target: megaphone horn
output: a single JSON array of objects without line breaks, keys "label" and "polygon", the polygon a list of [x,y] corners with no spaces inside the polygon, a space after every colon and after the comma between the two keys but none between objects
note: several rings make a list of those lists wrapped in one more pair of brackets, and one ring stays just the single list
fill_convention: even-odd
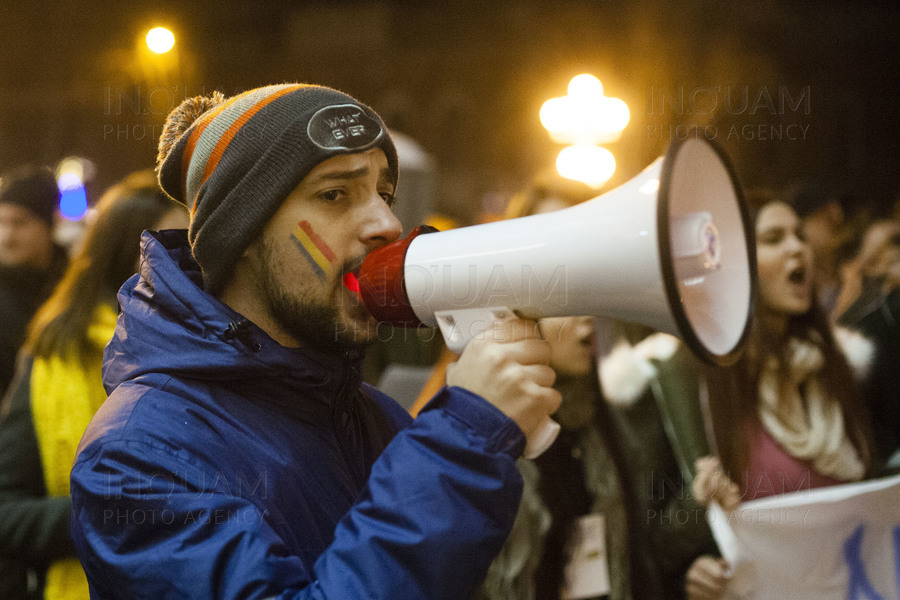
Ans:
[{"label": "megaphone horn", "polygon": [[726,365],[736,361],[746,341],[752,320],[756,286],[755,251],[748,215],[734,170],[719,145],[702,137],[688,137],[674,141],[665,154],[628,182],[581,204],[554,212],[440,232],[414,231],[409,237],[369,253],[361,268],[359,277],[362,299],[376,320],[409,327],[421,324],[440,327],[449,348],[459,352],[473,337],[510,312],[529,318],[592,315],[639,323],[680,337],[694,354],[711,364]]}]

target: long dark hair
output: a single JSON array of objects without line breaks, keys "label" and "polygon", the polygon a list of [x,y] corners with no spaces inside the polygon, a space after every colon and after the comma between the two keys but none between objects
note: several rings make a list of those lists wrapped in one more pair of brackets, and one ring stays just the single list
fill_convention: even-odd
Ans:
[{"label": "long dark hair", "polygon": [[[795,338],[812,342],[820,348],[824,357],[824,366],[820,375],[828,398],[838,403],[842,412],[847,435],[857,450],[869,474],[874,470],[869,416],[856,387],[850,366],[836,342],[826,315],[813,295],[813,301],[809,310],[801,315],[789,316],[785,333],[773,331],[767,320],[760,317],[759,295],[757,295],[757,310],[746,350],[738,362],[728,368],[708,368],[707,373],[710,411],[719,455],[726,470],[736,482],[741,482],[749,461],[748,426],[759,412],[759,385],[764,363],[768,357],[776,357],[779,365],[779,387],[788,385],[788,339]],[[754,226],[761,210],[770,203],[780,200],[770,192],[762,190],[746,194],[751,220]]]},{"label": "long dark hair", "polygon": [[115,306],[117,290],[135,271],[139,253],[140,234],[146,229],[151,228],[167,211],[180,206],[161,192],[152,169],[133,173],[108,190],[98,202],[94,220],[62,279],[51,296],[42,306],[31,321],[25,347],[30,354],[39,358],[74,350],[84,358],[90,346],[86,333],[96,306],[102,302]]}]

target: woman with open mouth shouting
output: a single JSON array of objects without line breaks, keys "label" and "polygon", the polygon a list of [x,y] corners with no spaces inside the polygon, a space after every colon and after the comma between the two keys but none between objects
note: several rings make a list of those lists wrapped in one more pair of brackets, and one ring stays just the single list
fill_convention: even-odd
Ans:
[{"label": "woman with open mouth shouting", "polygon": [[[745,354],[733,367],[711,371],[709,379],[709,409],[718,457],[704,457],[697,462],[697,475],[693,482],[694,495],[702,505],[715,500],[726,510],[736,508],[739,502],[779,494],[861,480],[875,472],[869,416],[856,389],[854,370],[867,360],[866,340],[845,330],[832,330],[814,295],[812,251],[802,235],[800,219],[790,206],[769,194],[750,197],[751,217],[755,227],[759,287],[756,320]],[[721,598],[729,569],[723,560],[703,555],[694,561],[686,576],[688,599]]]}]

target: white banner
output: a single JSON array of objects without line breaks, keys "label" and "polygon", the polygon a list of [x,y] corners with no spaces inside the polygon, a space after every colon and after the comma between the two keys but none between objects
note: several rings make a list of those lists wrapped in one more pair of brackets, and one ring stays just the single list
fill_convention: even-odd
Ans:
[{"label": "white banner", "polygon": [[733,573],[725,598],[729,600],[900,600],[900,476],[865,482],[789,493],[744,503],[733,513],[727,514],[715,503],[707,514],[721,552],[732,566]]}]

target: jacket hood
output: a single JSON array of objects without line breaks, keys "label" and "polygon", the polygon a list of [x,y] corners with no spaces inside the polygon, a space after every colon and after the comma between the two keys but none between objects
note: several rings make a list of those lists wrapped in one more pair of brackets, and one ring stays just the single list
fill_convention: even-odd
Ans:
[{"label": "jacket hood", "polygon": [[361,380],[358,375],[362,354],[341,356],[304,348],[287,348],[277,343],[261,329],[202,289],[202,273],[190,251],[185,230],[168,230],[161,232],[144,232],[141,242],[140,274],[132,277],[120,289],[118,298],[121,309],[115,333],[104,353],[103,380],[108,393],[123,382],[151,373],[238,385],[244,380],[258,387],[274,381],[303,388],[306,393],[317,389],[327,395],[344,388],[356,388]]}]

